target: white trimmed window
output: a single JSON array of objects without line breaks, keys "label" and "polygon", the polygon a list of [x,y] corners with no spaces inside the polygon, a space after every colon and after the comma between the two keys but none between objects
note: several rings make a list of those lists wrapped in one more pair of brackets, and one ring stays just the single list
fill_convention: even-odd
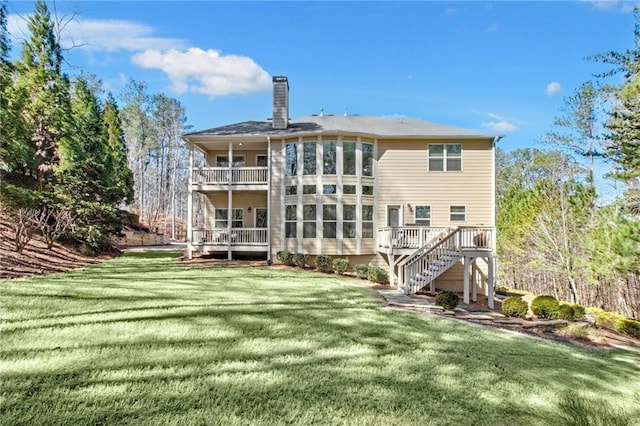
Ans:
[{"label": "white trimmed window", "polygon": [[462,171],[462,144],[429,144],[429,171]]},{"label": "white trimmed window", "polygon": [[316,175],[316,142],[303,142],[303,175]]},{"label": "white trimmed window", "polygon": [[297,185],[290,185],[285,187],[285,195],[297,195]]},{"label": "white trimmed window", "polygon": [[356,205],[343,205],[343,238],[356,238],[357,235],[356,230]]},{"label": "white trimmed window", "polygon": [[287,143],[285,147],[285,176],[296,176],[297,172],[297,143]]},{"label": "white trimmed window", "polygon": [[285,238],[297,238],[297,205],[286,205],[285,210]]},{"label": "white trimmed window", "polygon": [[[215,228],[227,228],[228,224],[228,209],[215,209]],[[243,208],[237,209],[232,209],[232,228],[243,228]]]},{"label": "white trimmed window", "polygon": [[431,214],[431,210],[430,206],[426,205],[415,205],[415,214],[414,223],[418,225],[425,226],[430,226]]},{"label": "white trimmed window", "polygon": [[370,143],[362,143],[362,176],[373,176],[373,151],[374,145]]},{"label": "white trimmed window", "polygon": [[336,194],[337,190],[337,185],[333,184],[327,184],[323,185],[323,194],[327,195]]},{"label": "white trimmed window", "polygon": [[303,238],[316,238],[316,204],[310,204],[308,205],[303,205]]},{"label": "white trimmed window", "polygon": [[335,204],[323,204],[323,238],[336,238],[336,223],[337,217]]},{"label": "white trimmed window", "polygon": [[[216,167],[228,167],[229,165],[228,155],[216,155]],[[245,155],[233,155],[233,162],[232,167],[245,167]]]},{"label": "white trimmed window", "polygon": [[343,175],[356,175],[356,142],[349,142],[345,141],[343,144]]},{"label": "white trimmed window", "polygon": [[466,220],[466,206],[450,206],[450,221],[453,222],[465,222]]},{"label": "white trimmed window", "polygon": [[373,231],[373,205],[362,205],[362,238],[374,238]]},{"label": "white trimmed window", "polygon": [[356,189],[357,189],[356,185],[343,185],[343,194],[351,195],[355,195],[356,193]]},{"label": "white trimmed window", "polygon": [[261,167],[267,167],[268,165],[268,157],[267,155],[259,154],[256,157],[256,166]]},{"label": "white trimmed window", "polygon": [[303,194],[316,194],[316,185],[314,184],[312,185],[303,185]]},{"label": "white trimmed window", "polygon": [[336,160],[337,156],[336,147],[336,141],[325,141],[323,144],[323,175],[335,175],[337,171],[337,165]]}]

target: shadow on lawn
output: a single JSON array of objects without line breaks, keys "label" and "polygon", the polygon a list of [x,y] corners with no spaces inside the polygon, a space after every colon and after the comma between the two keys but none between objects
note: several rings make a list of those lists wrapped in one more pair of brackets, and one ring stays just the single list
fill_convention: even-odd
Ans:
[{"label": "shadow on lawn", "polygon": [[[61,321],[12,330],[19,336],[23,332],[91,325],[143,323],[139,330],[177,323],[190,325],[198,334],[191,336],[174,335],[170,331],[125,342],[118,335],[51,349],[0,349],[4,360],[57,356],[61,364],[46,371],[33,372],[26,370],[4,373],[3,388],[7,396],[2,410],[18,424],[32,422],[88,424],[109,423],[194,423],[219,424],[247,423],[476,424],[555,424],[561,414],[549,399],[549,394],[560,396],[569,389],[588,389],[596,395],[620,395],[619,383],[633,383],[639,372],[637,354],[621,351],[594,357],[594,353],[428,317],[380,310],[366,289],[354,285],[326,286],[321,279],[308,286],[277,286],[277,276],[308,280],[306,274],[277,274],[255,284],[259,291],[253,295],[246,289],[247,282],[274,272],[250,270],[243,274],[227,275],[224,269],[197,270],[198,287],[213,300],[200,304],[190,303],[193,292],[177,292],[170,305],[136,306],[140,300],[157,301],[154,290],[139,298],[113,297],[110,309],[97,309],[65,316],[57,315],[32,319]],[[79,322],[73,317],[109,314],[109,318]],[[536,388],[545,389],[547,401],[541,401]],[[63,403],[51,404],[56,395],[64,395]],[[141,252],[126,255],[135,259]],[[215,331],[223,333],[218,336],[208,336]],[[186,277],[176,272],[182,282]]]}]

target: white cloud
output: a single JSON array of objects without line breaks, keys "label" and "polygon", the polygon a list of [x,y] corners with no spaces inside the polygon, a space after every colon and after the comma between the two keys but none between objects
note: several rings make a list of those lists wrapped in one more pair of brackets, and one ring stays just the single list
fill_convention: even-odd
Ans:
[{"label": "white cloud", "polygon": [[590,3],[591,3],[594,9],[605,10],[609,10],[614,9],[618,5],[618,1],[614,0],[608,0],[594,1],[586,0]]},{"label": "white cloud", "polygon": [[506,120],[500,120],[498,121],[494,121],[482,123],[483,127],[497,132],[504,133],[510,133],[514,132],[518,130],[518,126]]},{"label": "white cloud", "polygon": [[[65,49],[73,47],[85,50],[114,52],[119,50],[132,51],[140,51],[153,48],[164,50],[175,48],[182,48],[187,45],[183,40],[172,38],[159,37],[154,35],[156,30],[152,27],[140,23],[123,20],[108,20],[76,18],[63,23],[60,42]],[[29,16],[9,15],[7,21],[7,28],[14,40],[19,42],[27,37],[28,33],[27,21]]]},{"label": "white cloud", "polygon": [[547,84],[546,89],[546,93],[548,96],[552,96],[558,93],[562,90],[560,83],[556,82],[551,82]]},{"label": "white cloud", "polygon": [[132,60],[134,64],[144,68],[160,69],[167,74],[172,83],[172,89],[179,93],[192,92],[206,94],[212,97],[234,94],[249,94],[269,90],[271,86],[270,75],[249,57],[234,55],[222,55],[218,50],[206,50],[193,47],[183,51],[174,49],[164,52],[154,49],[150,49],[133,56]]}]

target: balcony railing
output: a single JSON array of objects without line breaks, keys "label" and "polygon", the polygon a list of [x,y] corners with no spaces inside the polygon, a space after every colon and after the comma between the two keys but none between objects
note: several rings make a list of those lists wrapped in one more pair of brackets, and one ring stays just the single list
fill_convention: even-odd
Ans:
[{"label": "balcony railing", "polygon": [[200,185],[225,185],[230,184],[234,185],[241,184],[267,184],[268,171],[268,167],[233,167],[231,170],[227,167],[204,167],[200,168],[196,168],[192,170],[192,176],[193,184]]},{"label": "balcony railing", "polygon": [[232,228],[230,234],[228,228],[215,228],[213,229],[203,229],[193,230],[192,235],[192,242],[196,245],[201,245],[205,244],[210,245],[267,245],[267,228]]},{"label": "balcony railing", "polygon": [[[411,226],[407,227],[386,227],[378,229],[378,249],[382,251],[389,249],[418,249],[446,231],[452,232],[455,228],[433,227],[422,227]],[[460,249],[467,250],[492,250],[495,246],[495,229],[491,227],[458,227],[459,232],[457,237],[456,244]]]}]

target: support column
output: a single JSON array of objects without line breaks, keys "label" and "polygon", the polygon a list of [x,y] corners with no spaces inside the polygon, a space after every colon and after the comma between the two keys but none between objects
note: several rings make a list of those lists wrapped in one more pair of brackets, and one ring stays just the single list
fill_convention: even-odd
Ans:
[{"label": "support column", "polygon": [[267,172],[267,231],[266,229],[267,237],[267,261],[271,263],[273,258],[271,251],[271,208],[272,210],[271,201],[271,181],[272,171],[271,173],[272,162],[271,141],[270,137],[267,137],[267,153],[268,157],[267,164],[268,169]]},{"label": "support column", "polygon": [[193,225],[193,162],[194,164],[193,152],[194,148],[192,144],[189,144],[188,179],[188,185],[187,216],[187,230],[186,237],[187,255],[189,259],[192,259],[193,253],[192,239],[193,229],[192,231]]},{"label": "support column", "polygon": [[488,273],[487,288],[488,296],[487,294],[488,300],[488,306],[490,309],[494,309],[494,288],[495,266],[495,258],[493,254],[488,257]]},{"label": "support column", "polygon": [[464,269],[463,292],[463,303],[468,304],[469,304],[470,301],[469,282],[470,265],[469,258],[465,256],[464,259]]},{"label": "support column", "polygon": [[395,279],[395,275],[394,271],[395,267],[395,255],[391,254],[388,255],[389,265],[389,283],[390,285],[394,285]]},{"label": "support column", "polygon": [[478,285],[477,274],[477,269],[476,259],[474,259],[471,264],[472,289],[472,301],[477,302]]},{"label": "support column", "polygon": [[233,213],[232,204],[233,200],[232,189],[233,175],[232,177],[233,169],[232,171],[233,161],[233,143],[230,141],[228,144],[228,197],[227,230],[228,260],[232,260],[232,252],[231,245],[232,231]]}]

